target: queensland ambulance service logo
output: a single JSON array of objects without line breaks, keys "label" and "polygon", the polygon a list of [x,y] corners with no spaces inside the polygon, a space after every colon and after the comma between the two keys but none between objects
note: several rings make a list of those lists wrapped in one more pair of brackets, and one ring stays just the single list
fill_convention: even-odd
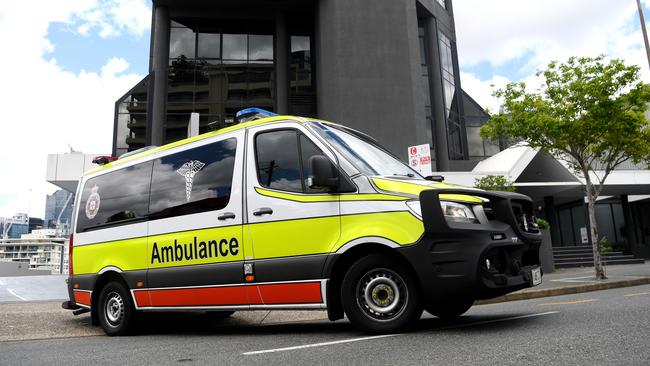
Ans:
[{"label": "queensland ambulance service logo", "polygon": [[204,163],[197,160],[193,160],[188,162],[187,162],[180,167],[177,171],[180,175],[185,177],[186,185],[186,199],[188,203],[190,200],[192,189],[194,175],[199,172],[205,165]]},{"label": "queensland ambulance service logo", "polygon": [[89,197],[86,204],[85,209],[85,213],[88,219],[91,220],[96,216],[98,211],[100,207],[100,196],[98,192],[98,186],[96,185],[92,188],[92,192]]}]

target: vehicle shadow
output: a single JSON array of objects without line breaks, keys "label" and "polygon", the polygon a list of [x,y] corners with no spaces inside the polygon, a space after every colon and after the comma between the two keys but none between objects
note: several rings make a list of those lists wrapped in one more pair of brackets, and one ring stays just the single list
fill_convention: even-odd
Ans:
[{"label": "vehicle shadow", "polygon": [[[369,336],[370,335],[357,329],[346,319],[333,322],[326,320],[310,320],[264,323],[243,319],[237,316],[223,319],[214,319],[208,315],[197,313],[149,313],[139,319],[137,330],[134,335],[142,336],[161,335],[197,336],[206,335],[277,335],[298,334],[345,335],[351,337]],[[522,317],[521,313],[491,315],[467,315],[454,319],[440,319],[426,314],[410,329],[406,331],[410,333],[431,332],[447,332],[461,329],[465,332],[481,332],[492,331],[499,332],[505,329],[526,326],[537,319],[530,317]]]}]

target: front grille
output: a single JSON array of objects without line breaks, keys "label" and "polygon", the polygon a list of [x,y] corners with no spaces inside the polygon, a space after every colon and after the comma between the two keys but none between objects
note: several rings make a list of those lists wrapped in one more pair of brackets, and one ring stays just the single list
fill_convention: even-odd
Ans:
[{"label": "front grille", "polygon": [[530,202],[520,201],[513,201],[512,206],[513,212],[517,221],[517,224],[522,231],[530,233],[539,233],[539,228],[536,222],[536,218],[534,214],[532,205]]}]

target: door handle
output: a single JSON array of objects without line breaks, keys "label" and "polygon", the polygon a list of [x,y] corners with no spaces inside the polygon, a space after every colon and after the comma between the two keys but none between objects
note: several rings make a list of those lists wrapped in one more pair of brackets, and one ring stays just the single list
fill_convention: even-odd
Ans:
[{"label": "door handle", "polygon": [[256,216],[270,215],[273,214],[273,210],[272,209],[267,207],[262,207],[264,208],[260,208],[254,211],[253,210],[253,215]]},{"label": "door handle", "polygon": [[231,219],[235,219],[235,214],[231,212],[226,212],[218,216],[218,220],[224,221],[225,220]]}]

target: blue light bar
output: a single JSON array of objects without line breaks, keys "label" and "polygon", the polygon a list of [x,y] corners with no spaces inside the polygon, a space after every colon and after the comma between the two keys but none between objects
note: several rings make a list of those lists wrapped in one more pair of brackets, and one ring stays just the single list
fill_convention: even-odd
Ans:
[{"label": "blue light bar", "polygon": [[248,108],[241,110],[236,113],[236,119],[240,122],[246,122],[255,120],[268,117],[278,116],[278,114],[262,109],[252,107],[254,108]]}]

